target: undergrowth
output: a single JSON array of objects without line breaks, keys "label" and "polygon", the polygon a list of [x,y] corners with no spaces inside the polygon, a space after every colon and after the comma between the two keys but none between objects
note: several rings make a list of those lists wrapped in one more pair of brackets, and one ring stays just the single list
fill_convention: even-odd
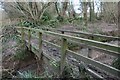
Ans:
[{"label": "undergrowth", "polygon": [[112,66],[120,70],[120,58],[117,58],[112,64]]}]

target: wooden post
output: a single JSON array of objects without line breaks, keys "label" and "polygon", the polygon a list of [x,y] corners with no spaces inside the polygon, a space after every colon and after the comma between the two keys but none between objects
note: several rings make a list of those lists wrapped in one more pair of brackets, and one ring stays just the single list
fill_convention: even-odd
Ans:
[{"label": "wooden post", "polygon": [[39,34],[39,50],[40,58],[42,58],[42,33],[41,32],[37,33]]},{"label": "wooden post", "polygon": [[50,31],[48,29],[45,30]]},{"label": "wooden post", "polygon": [[61,76],[65,66],[66,53],[67,47],[67,39],[63,38],[62,37],[62,41],[61,52],[61,57],[60,70],[60,76]]},{"label": "wooden post", "polygon": [[62,34],[64,34],[64,31],[61,31]]},{"label": "wooden post", "polygon": [[25,48],[25,44],[24,37],[24,28],[22,26],[21,31],[21,38],[22,44],[22,48]]},{"label": "wooden post", "polygon": [[[88,48],[88,57],[91,58],[93,57],[91,56],[92,54],[92,49],[90,48]],[[90,39],[93,40],[94,40],[94,36],[91,36]]]},{"label": "wooden post", "polygon": [[92,54],[92,49],[88,48],[88,57],[91,58],[93,57],[91,56]]},{"label": "wooden post", "polygon": [[31,30],[29,28],[28,33],[28,47],[30,51],[31,49]]}]

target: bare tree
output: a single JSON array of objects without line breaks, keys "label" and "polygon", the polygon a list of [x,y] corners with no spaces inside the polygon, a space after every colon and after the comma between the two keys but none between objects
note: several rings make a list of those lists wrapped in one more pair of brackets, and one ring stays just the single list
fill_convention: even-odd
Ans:
[{"label": "bare tree", "polygon": [[104,20],[105,21],[109,23],[116,23],[117,25],[118,15],[118,3],[116,2],[104,2],[103,4],[102,2],[103,8],[103,12],[104,18],[103,16]]},{"label": "bare tree", "polygon": [[89,13],[89,20],[92,21],[94,20],[94,2],[89,2],[89,9],[90,7],[89,11],[90,15]]},{"label": "bare tree", "polygon": [[[4,9],[8,14],[10,17],[11,15],[11,13],[15,13],[15,14],[13,14],[18,16],[18,12],[19,14],[19,15],[24,17],[24,18],[29,20],[33,22],[37,25],[37,24],[39,21],[40,19],[41,21],[42,16],[45,11],[52,3],[52,2],[45,3],[43,2],[38,2],[40,3],[34,2],[5,2],[2,4]],[[16,13],[15,12],[16,10],[17,14]]]},{"label": "bare tree", "polygon": [[66,11],[68,6],[68,2],[63,2],[62,5],[63,3],[62,12],[62,16],[65,17],[66,15]]},{"label": "bare tree", "polygon": [[55,2],[55,8],[58,15],[59,17],[60,15],[60,11],[58,7],[58,2]]}]

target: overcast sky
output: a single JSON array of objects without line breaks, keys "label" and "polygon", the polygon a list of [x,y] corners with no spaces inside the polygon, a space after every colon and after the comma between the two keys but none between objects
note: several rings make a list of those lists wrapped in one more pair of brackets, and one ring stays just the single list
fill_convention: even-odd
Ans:
[{"label": "overcast sky", "polygon": [[[2,10],[2,8],[1,8],[1,2],[0,2],[0,10]],[[1,1],[1,0],[0,0]]]},{"label": "overcast sky", "polygon": [[[73,2],[75,11],[78,13],[80,13],[80,10],[77,9],[80,7],[80,2],[79,1],[81,0],[69,0]],[[1,6],[1,2],[0,5],[0,12],[2,10]],[[95,8],[95,12],[98,11],[96,7]],[[94,0],[98,2],[100,0]],[[2,1],[4,0],[0,0],[0,2]],[[99,4],[100,3],[96,4],[99,5]]]}]

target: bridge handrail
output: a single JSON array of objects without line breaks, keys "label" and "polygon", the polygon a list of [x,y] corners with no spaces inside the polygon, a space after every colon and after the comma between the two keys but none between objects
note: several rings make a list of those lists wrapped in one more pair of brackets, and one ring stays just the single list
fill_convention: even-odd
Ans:
[{"label": "bridge handrail", "polygon": [[62,68],[61,71],[62,71],[65,64],[63,64],[65,60],[66,55],[66,51],[68,51],[70,55],[72,55],[77,59],[89,64],[93,65],[102,69],[110,73],[115,76],[120,77],[120,76],[116,75],[119,74],[120,74],[120,70],[117,69],[102,63],[98,61],[96,61],[87,57],[83,56],[79,54],[77,54],[77,53],[67,49],[67,44],[66,44],[68,39],[75,40],[73,41],[77,41],[80,42],[78,41],[85,43],[89,45],[100,47],[110,50],[114,51],[119,52],[120,48],[119,46],[114,45],[106,43],[96,41],[82,38],[71,36],[63,34],[53,32],[49,31],[45,31],[38,29],[30,28],[22,27],[21,29],[23,30],[24,29],[32,31],[35,31],[41,34],[41,35],[39,35],[40,37],[39,36],[40,44],[39,45],[41,46],[42,37],[41,36],[42,34],[48,34],[56,36],[62,37],[63,41],[61,48],[62,50],[62,55],[61,53],[62,57],[61,56],[62,60],[61,58],[62,63],[61,61],[62,65],[61,63]]},{"label": "bridge handrail", "polygon": [[47,30],[52,30],[50,31],[55,30],[62,32],[66,32],[71,33],[80,34],[93,37],[98,37],[110,39],[114,40],[118,39],[116,40],[120,40],[120,38],[118,37],[105,35],[97,34],[86,32],[80,31],[76,31],[66,30],[62,29],[64,30],[58,29],[50,28],[52,29],[48,28],[41,28]]},{"label": "bridge handrail", "polygon": [[[99,51],[109,55],[116,56],[116,57],[120,56],[120,53],[114,51],[103,49],[105,48],[100,48],[93,46],[88,45],[81,43],[70,40],[68,41],[74,43],[75,43],[80,45],[84,47],[88,47],[87,48]],[[32,35],[32,37],[37,38],[39,37]],[[29,35],[27,34],[29,33],[25,32],[26,35]],[[22,33],[20,31],[17,32]]]},{"label": "bridge handrail", "polygon": [[120,53],[120,46],[107,43],[96,41],[88,39],[77,37],[72,36],[64,34],[61,34],[49,31],[45,31],[38,29],[30,28],[24,27],[22,28],[26,29],[30,30],[28,29],[35,31],[40,32],[44,34],[50,34],[56,36],[62,37],[68,39],[73,40],[84,43],[88,45],[90,45],[102,48],[106,49]]}]

